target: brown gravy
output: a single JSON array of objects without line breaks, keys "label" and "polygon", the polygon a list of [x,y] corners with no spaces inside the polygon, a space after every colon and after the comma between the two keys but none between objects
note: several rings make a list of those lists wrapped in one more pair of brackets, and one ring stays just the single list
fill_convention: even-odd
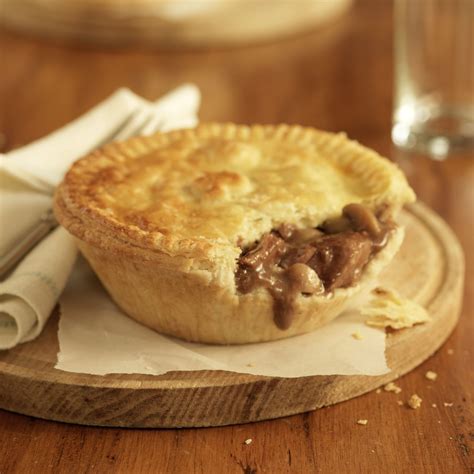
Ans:
[{"label": "brown gravy", "polygon": [[395,227],[392,221],[378,218],[367,208],[359,204],[350,204],[344,208],[341,217],[324,222],[320,228],[298,229],[293,225],[285,224],[263,235],[261,239],[243,252],[239,259],[236,275],[237,288],[241,293],[246,294],[259,287],[266,288],[272,296],[274,303],[273,308],[275,324],[281,329],[288,329],[293,321],[294,303],[297,295],[318,295],[327,294],[337,288],[348,288],[357,282],[364,268],[375,253],[385,246],[389,232]]}]

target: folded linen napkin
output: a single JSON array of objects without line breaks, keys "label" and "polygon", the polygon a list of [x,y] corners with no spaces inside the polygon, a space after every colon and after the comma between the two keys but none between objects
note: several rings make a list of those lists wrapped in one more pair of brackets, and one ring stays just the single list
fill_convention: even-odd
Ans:
[{"label": "folded linen napkin", "polygon": [[[25,233],[38,222],[39,218],[51,205],[53,191],[73,161],[94,149],[98,143],[105,143],[135,113],[142,110],[152,114],[158,129],[163,130],[191,127],[197,123],[197,112],[200,100],[199,90],[194,85],[183,85],[154,103],[150,103],[126,89],[121,89],[84,115],[45,138],[0,157],[0,256],[6,254]],[[0,282],[0,349],[8,349],[37,337],[43,328],[65,285],[74,263],[77,252],[73,240],[64,229],[58,228],[33,249],[4,281]]]}]

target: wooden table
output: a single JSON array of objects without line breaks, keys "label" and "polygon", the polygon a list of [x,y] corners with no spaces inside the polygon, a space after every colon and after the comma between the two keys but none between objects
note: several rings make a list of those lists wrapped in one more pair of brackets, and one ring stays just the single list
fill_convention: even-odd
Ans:
[{"label": "wooden table", "polygon": [[[51,472],[107,472],[236,473],[325,472],[450,473],[471,472],[474,467],[473,365],[474,255],[474,155],[438,163],[419,156],[406,157],[392,150],[389,137],[392,96],[392,15],[390,2],[359,1],[350,14],[324,30],[272,44],[224,51],[160,52],[137,48],[108,50],[54,43],[3,31],[0,36],[3,65],[0,80],[0,132],[4,133],[6,150],[38,138],[79,115],[122,85],[152,100],[183,81],[193,81],[203,90],[202,120],[272,123],[284,122],[297,123],[335,131],[344,129],[352,137],[399,161],[421,199],[442,215],[453,228],[465,249],[467,269],[464,308],[460,323],[446,344],[432,358],[398,382],[404,391],[398,396],[386,392],[370,394],[314,412],[277,420],[237,426],[206,429],[167,430],[106,429],[64,425],[0,411],[0,473]],[[413,410],[397,405],[397,399],[405,400],[415,392],[424,400],[421,409]],[[432,383],[423,376],[428,369],[438,373],[438,379]],[[361,418],[369,420],[365,427],[355,423]]]}]

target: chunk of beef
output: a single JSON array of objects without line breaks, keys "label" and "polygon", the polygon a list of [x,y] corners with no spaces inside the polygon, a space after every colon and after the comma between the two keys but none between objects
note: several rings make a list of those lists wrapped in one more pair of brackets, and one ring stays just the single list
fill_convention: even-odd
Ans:
[{"label": "chunk of beef", "polygon": [[288,244],[280,237],[276,233],[272,232],[263,235],[257,246],[240,257],[240,265],[254,269],[264,266],[273,265],[278,263],[281,257],[288,249]]},{"label": "chunk of beef", "polygon": [[351,286],[357,279],[362,269],[368,262],[371,254],[372,246],[372,242],[368,235],[358,232],[345,232],[341,233],[328,235],[315,242],[315,253],[307,263],[310,267],[314,269],[323,283],[326,291],[330,291],[336,288]]}]

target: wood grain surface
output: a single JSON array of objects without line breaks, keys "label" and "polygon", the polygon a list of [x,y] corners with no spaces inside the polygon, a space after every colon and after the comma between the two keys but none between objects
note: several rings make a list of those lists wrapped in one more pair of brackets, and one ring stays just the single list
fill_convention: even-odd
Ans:
[{"label": "wood grain surface", "polygon": [[[462,293],[464,270],[464,257],[455,236],[442,220],[426,207],[416,203],[404,212],[401,220],[406,229],[406,238],[396,258],[379,279],[382,286],[394,289],[426,307],[431,317],[429,322],[404,331],[395,331],[388,334],[385,351],[390,373],[380,376],[322,376],[291,378],[266,377],[218,371],[172,372],[159,376],[128,374],[113,374],[102,376],[69,373],[54,369],[59,348],[57,338],[57,318],[52,319],[40,336],[34,341],[11,350],[0,352],[0,408],[45,419],[98,426],[162,428],[217,426],[272,419],[320,408],[353,398],[381,386],[414,368],[435,352],[447,339],[458,321]],[[294,357],[298,357],[298,349],[295,345]]]},{"label": "wood grain surface", "polygon": [[[151,100],[183,81],[194,81],[203,91],[202,119],[270,123],[288,122],[315,126],[332,131],[345,130],[352,137],[401,163],[420,199],[440,214],[457,234],[466,255],[466,280],[461,321],[445,345],[425,363],[398,381],[403,401],[416,392],[424,401],[419,411],[398,406],[394,394],[373,392],[335,406],[276,420],[220,428],[165,430],[90,428],[45,421],[7,412],[0,412],[0,473],[80,472],[261,473],[351,472],[396,473],[470,473],[474,467],[473,451],[474,427],[473,405],[474,257],[474,156],[468,154],[439,163],[422,156],[408,156],[396,153],[390,143],[392,92],[392,6],[390,1],[358,1],[350,14],[340,19],[331,28],[272,44],[250,48],[174,53],[131,48],[111,50],[68,46],[4,32],[0,33],[0,129],[5,150],[30,142],[76,117],[120,86],[127,86]],[[438,380],[430,382],[423,376],[428,369],[438,373]],[[369,420],[365,427],[355,423],[360,418]]]}]

